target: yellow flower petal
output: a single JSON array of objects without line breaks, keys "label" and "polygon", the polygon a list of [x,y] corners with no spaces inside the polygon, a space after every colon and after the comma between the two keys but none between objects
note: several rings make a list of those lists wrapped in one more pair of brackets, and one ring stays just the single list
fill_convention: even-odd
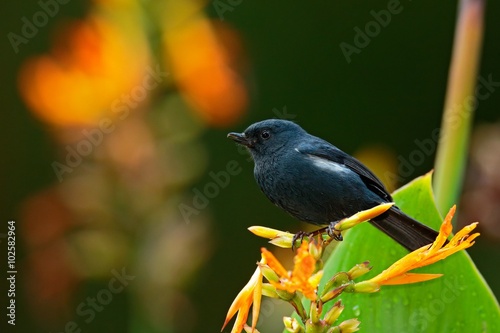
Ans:
[{"label": "yellow flower petal", "polygon": [[429,250],[429,253],[433,253],[442,247],[451,233],[452,231],[452,224],[451,222],[455,212],[456,208],[455,204],[450,210],[446,216],[440,228],[439,234],[438,235],[436,239],[433,243]]},{"label": "yellow flower petal", "polygon": [[[234,315],[238,312],[238,314],[235,323],[231,332],[234,333],[240,333],[247,320],[250,307],[255,300],[255,289],[261,287],[262,279],[262,275],[259,267],[258,266],[248,283],[244,287],[238,294],[231,305],[227,313],[225,321],[222,327],[221,331],[223,330]],[[258,301],[258,305],[260,308],[260,298]]]},{"label": "yellow flower petal", "polygon": [[477,233],[469,236],[470,232],[475,229],[478,223],[476,222],[465,227],[461,230],[455,234],[455,235],[450,242],[445,248],[454,246],[464,241],[466,241],[470,242],[480,234]]},{"label": "yellow flower petal", "polygon": [[284,232],[281,231],[276,229],[260,226],[252,226],[248,228],[249,231],[258,236],[263,238],[272,239],[277,237]]},{"label": "yellow flower petal", "polygon": [[264,238],[270,239],[270,243],[279,247],[286,248],[292,248],[292,242],[294,234],[266,227],[260,226],[253,226],[248,228],[249,231],[258,236]]},{"label": "yellow flower petal", "polygon": [[308,284],[315,286],[316,289],[319,284],[323,275],[323,270],[321,270],[319,271],[313,275],[308,279]]},{"label": "yellow flower petal", "polygon": [[335,225],[335,230],[339,231],[343,231],[351,228],[363,222],[367,221],[376,217],[383,213],[392,207],[395,203],[384,203],[367,210],[361,211],[349,217],[342,220]]},{"label": "yellow flower petal", "polygon": [[262,278],[260,278],[257,283],[254,289],[253,295],[252,322],[252,332],[254,332],[256,326],[258,321],[260,311],[262,294]]},{"label": "yellow flower petal", "polygon": [[393,285],[408,284],[427,281],[430,280],[441,277],[444,274],[431,274],[409,273],[405,273],[403,274],[395,277],[388,280],[384,282],[384,285]]},{"label": "yellow flower petal", "polygon": [[244,308],[239,311],[233,327],[231,331],[231,333],[240,333],[245,325],[248,317],[249,308]]},{"label": "yellow flower petal", "polygon": [[277,273],[279,277],[284,277],[288,276],[288,272],[271,252],[264,248],[261,248],[262,255],[266,262],[269,267]]}]

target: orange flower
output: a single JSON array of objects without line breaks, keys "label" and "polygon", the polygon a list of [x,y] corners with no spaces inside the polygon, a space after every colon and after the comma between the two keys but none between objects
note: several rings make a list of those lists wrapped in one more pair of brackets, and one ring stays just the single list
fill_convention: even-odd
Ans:
[{"label": "orange flower", "polygon": [[269,281],[276,289],[285,290],[290,293],[293,293],[297,291],[301,292],[305,297],[313,301],[316,300],[317,296],[316,291],[323,273],[323,271],[321,271],[314,273],[316,266],[316,260],[309,251],[309,245],[307,241],[303,241],[294,258],[294,268],[292,272],[288,272],[274,256],[271,252],[264,248],[261,249],[263,258],[264,258],[268,265],[279,277],[280,282]]},{"label": "orange flower", "polygon": [[[250,308],[253,302],[252,323],[252,331],[254,330],[257,323],[260,309],[262,292],[262,274],[259,266],[257,268],[249,281],[236,297],[229,309],[224,323],[221,330],[223,330],[234,315],[238,312],[238,314],[231,333],[240,333],[245,327]],[[265,265],[265,260],[263,257],[260,263]]]},{"label": "orange flower", "polygon": [[452,226],[451,222],[457,207],[453,206],[445,218],[441,226],[439,234],[433,244],[424,246],[412,252],[396,262],[383,272],[371,279],[356,284],[354,289],[358,292],[375,292],[379,290],[381,285],[392,285],[413,283],[425,281],[440,277],[443,274],[432,274],[406,273],[409,271],[418,268],[430,265],[451,255],[461,250],[471,247],[474,243],[474,239],[479,236],[479,232],[471,235],[469,233],[477,227],[477,222],[471,224],[465,227],[461,230],[445,245],[445,243],[452,230]]},{"label": "orange flower", "polygon": [[[204,16],[200,15],[192,15],[189,19],[173,27],[167,21],[163,40],[164,50],[167,57],[167,66],[171,68],[173,78],[179,87],[184,97],[202,119],[212,125],[223,126],[233,123],[243,115],[248,103],[248,95],[242,78],[234,68],[232,60],[239,47],[239,36],[225,24],[216,25]],[[187,7],[194,6],[189,2],[179,2],[178,4],[183,11],[191,11]]]},{"label": "orange flower", "polygon": [[92,14],[85,19],[65,24],[50,54],[46,54],[29,59],[22,67],[18,77],[21,94],[32,111],[43,120],[49,123],[59,125],[85,125],[94,124],[105,116],[112,114],[113,103],[123,94],[129,93],[131,89],[140,83],[145,74],[149,56],[144,37],[141,33],[130,28],[126,29],[119,22],[103,15]]}]

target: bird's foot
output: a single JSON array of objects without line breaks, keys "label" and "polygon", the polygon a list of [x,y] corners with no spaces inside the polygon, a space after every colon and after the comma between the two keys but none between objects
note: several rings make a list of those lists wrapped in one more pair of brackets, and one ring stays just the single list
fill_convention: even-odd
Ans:
[{"label": "bird's foot", "polygon": [[292,241],[292,251],[295,251],[295,245],[298,240],[300,244],[301,244],[304,238],[305,237],[306,237],[310,238],[313,233],[301,231],[299,231],[293,236]]},{"label": "bird's foot", "polygon": [[292,239],[292,251],[294,251],[296,242],[299,241],[300,245],[306,236],[310,241],[314,237],[323,234],[325,231],[331,239],[338,241],[342,241],[343,239],[341,232],[335,229],[335,225],[339,222],[337,221],[333,221],[326,227],[316,230],[312,232],[308,232],[300,231],[295,234]]},{"label": "bird's foot", "polygon": [[340,221],[333,221],[332,220],[326,229],[327,234],[332,238],[337,241],[342,241],[343,239],[341,232],[341,231],[336,230],[335,227],[338,223]]}]

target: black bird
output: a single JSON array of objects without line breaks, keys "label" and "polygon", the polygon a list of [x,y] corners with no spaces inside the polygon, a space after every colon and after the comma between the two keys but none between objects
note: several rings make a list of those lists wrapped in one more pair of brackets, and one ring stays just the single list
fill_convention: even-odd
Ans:
[{"label": "black bird", "polygon": [[[247,147],[255,161],[254,176],[261,189],[270,201],[297,219],[317,225],[333,225],[340,220],[356,213],[373,207],[381,203],[392,202],[392,197],[378,178],[361,162],[324,140],[309,134],[294,122],[283,120],[271,119],[252,124],[242,133],[229,133],[228,137],[238,143]],[[434,241],[438,233],[402,212],[398,207],[392,206],[388,211],[370,221],[376,227],[410,251],[415,250]]]}]

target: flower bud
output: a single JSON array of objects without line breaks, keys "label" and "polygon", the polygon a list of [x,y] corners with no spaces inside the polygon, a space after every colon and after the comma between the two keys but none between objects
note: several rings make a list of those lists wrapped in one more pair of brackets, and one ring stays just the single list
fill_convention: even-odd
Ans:
[{"label": "flower bud", "polygon": [[349,282],[350,280],[348,274],[345,272],[340,272],[336,274],[325,284],[321,297],[333,289],[338,287]]},{"label": "flower bud", "polygon": [[337,297],[343,292],[347,285],[343,285],[341,286],[336,288],[325,293],[320,297],[321,301],[325,303]]},{"label": "flower bud", "polygon": [[268,281],[279,282],[279,276],[267,265],[262,264],[258,263],[260,269],[262,274]]},{"label": "flower bud", "polygon": [[292,237],[284,236],[279,236],[277,237],[272,239],[268,242],[278,247],[285,248],[290,248],[292,247],[292,243],[293,235]]},{"label": "flower bud", "polygon": [[295,318],[288,317],[284,317],[283,320],[285,328],[288,332],[293,333],[303,333],[304,331],[304,329]]},{"label": "flower bud", "polygon": [[292,248],[292,242],[294,235],[290,233],[266,227],[260,226],[253,226],[248,228],[249,231],[260,237],[270,239],[270,243],[279,247],[286,248]]},{"label": "flower bud", "polygon": [[311,241],[309,244],[309,252],[316,261],[320,260],[322,256],[323,252],[323,248],[321,244],[317,244],[317,242],[315,241]]},{"label": "flower bud", "polygon": [[280,298],[278,295],[275,287],[268,283],[263,283],[262,286],[262,291],[261,291],[264,296],[278,299]]},{"label": "flower bud", "polygon": [[339,325],[340,331],[343,333],[350,333],[358,331],[360,323],[358,319],[352,318],[354,319],[350,319],[343,322]]},{"label": "flower bud", "polygon": [[276,292],[279,297],[280,298],[286,301],[289,301],[293,299],[296,293],[291,293],[287,291],[278,289],[276,289]]},{"label": "flower bud", "polygon": [[344,307],[341,303],[341,301],[337,301],[331,309],[327,311],[327,312],[324,317],[325,322],[330,325],[332,325],[338,318],[342,312],[344,308]]},{"label": "flower bud", "polygon": [[271,239],[272,239],[279,236],[283,231],[266,227],[260,226],[252,226],[248,228],[249,231],[256,235],[260,237]]},{"label": "flower bud", "polygon": [[380,286],[376,283],[368,281],[364,281],[354,284],[352,291],[350,289],[349,292],[362,293],[371,293],[376,292],[380,290]]},{"label": "flower bud", "polygon": [[312,324],[318,324],[320,320],[320,316],[322,311],[322,303],[320,302],[311,302],[310,309],[310,320]]},{"label": "flower bud", "polygon": [[347,272],[348,277],[349,275],[350,280],[353,280],[360,276],[364,275],[365,274],[370,271],[372,267],[368,266],[370,265],[369,261],[366,261],[361,264],[358,264],[352,268]]}]

